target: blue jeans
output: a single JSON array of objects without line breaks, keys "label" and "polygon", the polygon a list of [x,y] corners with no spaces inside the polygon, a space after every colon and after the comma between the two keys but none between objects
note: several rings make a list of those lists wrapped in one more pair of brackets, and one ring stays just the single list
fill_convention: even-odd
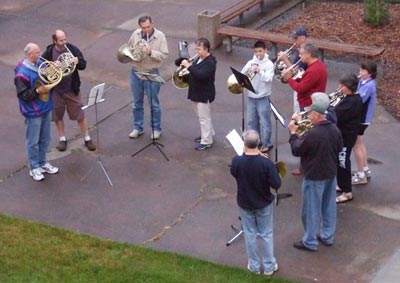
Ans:
[{"label": "blue jeans", "polygon": [[[146,94],[148,101],[149,105],[151,105],[152,119],[150,126],[154,127],[154,131],[161,131],[161,110],[159,101],[158,96],[160,89],[161,83],[148,80],[143,80],[139,78],[136,74],[134,69],[131,70],[131,87],[133,99],[132,107],[133,109],[133,128],[143,132],[144,126],[144,95]],[[159,75],[159,71],[154,69],[151,73]]]},{"label": "blue jeans", "polygon": [[41,116],[34,118],[25,118],[26,150],[30,169],[34,169],[44,165],[46,162],[46,154],[50,144],[51,140],[51,130],[50,126],[51,122],[51,112],[49,111]]},{"label": "blue jeans", "polygon": [[271,109],[269,96],[268,96],[256,99],[248,97],[247,106],[247,125],[248,129],[251,129],[256,131],[260,134],[260,138],[263,145],[263,147],[268,147],[272,145],[270,141],[271,135]]},{"label": "blue jeans", "polygon": [[302,220],[305,233],[304,231],[303,241],[304,245],[311,249],[316,250],[318,249],[318,243],[317,236],[320,231],[320,237],[327,243],[333,243],[336,226],[336,176],[330,179],[316,181],[304,179],[302,185]]},{"label": "blue jeans", "polygon": [[260,271],[260,267],[261,263],[257,251],[257,234],[261,238],[262,258],[262,263],[264,270],[268,272],[274,270],[276,262],[274,255],[273,236],[273,205],[271,204],[264,208],[256,210],[252,210],[240,209],[241,220],[242,228],[244,232],[248,262],[251,271],[256,272]]}]

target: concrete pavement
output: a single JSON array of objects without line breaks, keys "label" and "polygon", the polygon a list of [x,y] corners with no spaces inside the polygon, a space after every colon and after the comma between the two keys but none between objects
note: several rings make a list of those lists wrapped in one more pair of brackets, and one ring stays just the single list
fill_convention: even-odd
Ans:
[{"label": "concrete pavement", "polygon": [[[230,73],[229,66],[240,68],[251,56],[252,50],[235,46],[233,54],[226,54],[221,47],[213,52],[218,61],[216,82],[217,98],[213,106],[213,120],[217,135],[214,146],[206,152],[195,152],[193,138],[199,134],[199,125],[184,91],[175,89],[170,80],[175,67],[173,62],[178,55],[177,42],[182,39],[192,41],[197,37],[196,15],[203,10],[220,10],[230,5],[230,1],[182,1],[176,0],[148,1],[68,1],[58,0],[20,1],[2,0],[0,11],[0,67],[3,102],[0,106],[1,125],[0,188],[0,212],[114,240],[146,245],[154,248],[187,254],[220,263],[246,267],[246,258],[243,238],[239,239],[228,248],[224,245],[234,234],[230,227],[232,223],[238,225],[235,197],[235,184],[227,169],[234,152],[224,137],[232,128],[240,130],[242,113],[241,97],[227,92],[226,81]],[[317,253],[302,252],[293,248],[292,243],[300,238],[303,232],[300,220],[300,178],[288,174],[280,191],[293,193],[293,198],[282,200],[275,210],[275,249],[280,268],[276,275],[305,282],[396,282],[399,277],[400,213],[398,186],[400,178],[397,174],[399,123],[378,105],[374,123],[369,127],[365,138],[370,157],[378,162],[371,165],[373,176],[369,185],[354,187],[354,201],[340,206],[338,212],[339,221],[335,245],[329,248],[322,246]],[[114,186],[110,187],[97,161],[99,157],[98,152],[86,152],[76,123],[66,120],[67,138],[71,141],[67,152],[61,154],[54,149],[57,141],[54,125],[52,148],[49,157],[55,165],[60,167],[60,174],[46,177],[44,182],[35,182],[28,174],[24,149],[24,123],[18,109],[13,78],[13,68],[23,55],[23,48],[27,42],[35,41],[43,48],[50,43],[52,32],[58,27],[68,32],[70,42],[81,48],[88,62],[88,69],[80,73],[83,80],[82,93],[85,98],[92,87],[101,81],[112,87],[106,95],[106,101],[98,106],[99,121],[100,157],[109,174]],[[167,36],[170,54],[161,71],[166,83],[162,88],[160,96],[163,109],[163,151],[171,161],[167,162],[155,146],[150,146],[132,159],[131,155],[150,143],[149,111],[146,107],[146,133],[140,139],[131,140],[127,137],[131,129],[131,98],[129,86],[129,65],[120,64],[116,59],[116,51],[121,44],[125,43],[136,26],[137,18],[144,13],[151,13],[155,23]],[[289,87],[274,81],[273,101],[283,114],[291,115],[291,91]],[[278,142],[279,158],[291,169],[297,166],[298,160],[291,156],[286,129],[278,124]],[[357,65],[328,61],[329,80],[328,90],[336,90],[339,76],[345,72],[358,72]],[[94,108],[86,110],[92,136],[96,139]]]}]

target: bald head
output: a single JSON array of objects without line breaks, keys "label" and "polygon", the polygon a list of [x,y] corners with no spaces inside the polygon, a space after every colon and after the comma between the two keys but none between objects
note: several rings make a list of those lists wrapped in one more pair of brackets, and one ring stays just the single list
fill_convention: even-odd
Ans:
[{"label": "bald head", "polygon": [[255,149],[258,146],[260,138],[258,132],[254,130],[248,130],[244,133],[243,138],[244,136],[244,144],[247,148],[251,149]]},{"label": "bald head", "polygon": [[56,30],[54,34],[52,36],[53,42],[55,45],[56,49],[61,50],[59,51],[64,50],[64,47],[67,42],[67,38],[66,33],[62,30]]}]

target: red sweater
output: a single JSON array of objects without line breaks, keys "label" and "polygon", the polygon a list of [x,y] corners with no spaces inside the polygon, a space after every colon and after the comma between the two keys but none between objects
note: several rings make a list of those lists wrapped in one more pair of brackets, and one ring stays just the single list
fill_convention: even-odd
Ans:
[{"label": "red sweater", "polygon": [[301,79],[297,81],[291,78],[288,81],[289,85],[297,92],[297,99],[299,103],[300,107],[307,107],[312,104],[311,95],[316,92],[325,92],[327,83],[327,71],[324,64],[318,59],[318,60],[309,65],[308,66]]}]

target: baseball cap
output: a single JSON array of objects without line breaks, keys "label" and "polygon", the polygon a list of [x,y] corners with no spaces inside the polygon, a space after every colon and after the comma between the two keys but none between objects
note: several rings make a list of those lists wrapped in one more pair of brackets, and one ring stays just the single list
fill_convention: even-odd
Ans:
[{"label": "baseball cap", "polygon": [[307,33],[306,29],[302,27],[298,27],[290,36],[289,34],[289,37],[294,38],[296,38],[300,36],[304,36],[307,37]]},{"label": "baseball cap", "polygon": [[330,100],[327,94],[326,94],[322,92],[316,92],[311,95],[312,102],[311,109],[321,114],[325,114],[325,113],[328,108],[330,104]]}]

